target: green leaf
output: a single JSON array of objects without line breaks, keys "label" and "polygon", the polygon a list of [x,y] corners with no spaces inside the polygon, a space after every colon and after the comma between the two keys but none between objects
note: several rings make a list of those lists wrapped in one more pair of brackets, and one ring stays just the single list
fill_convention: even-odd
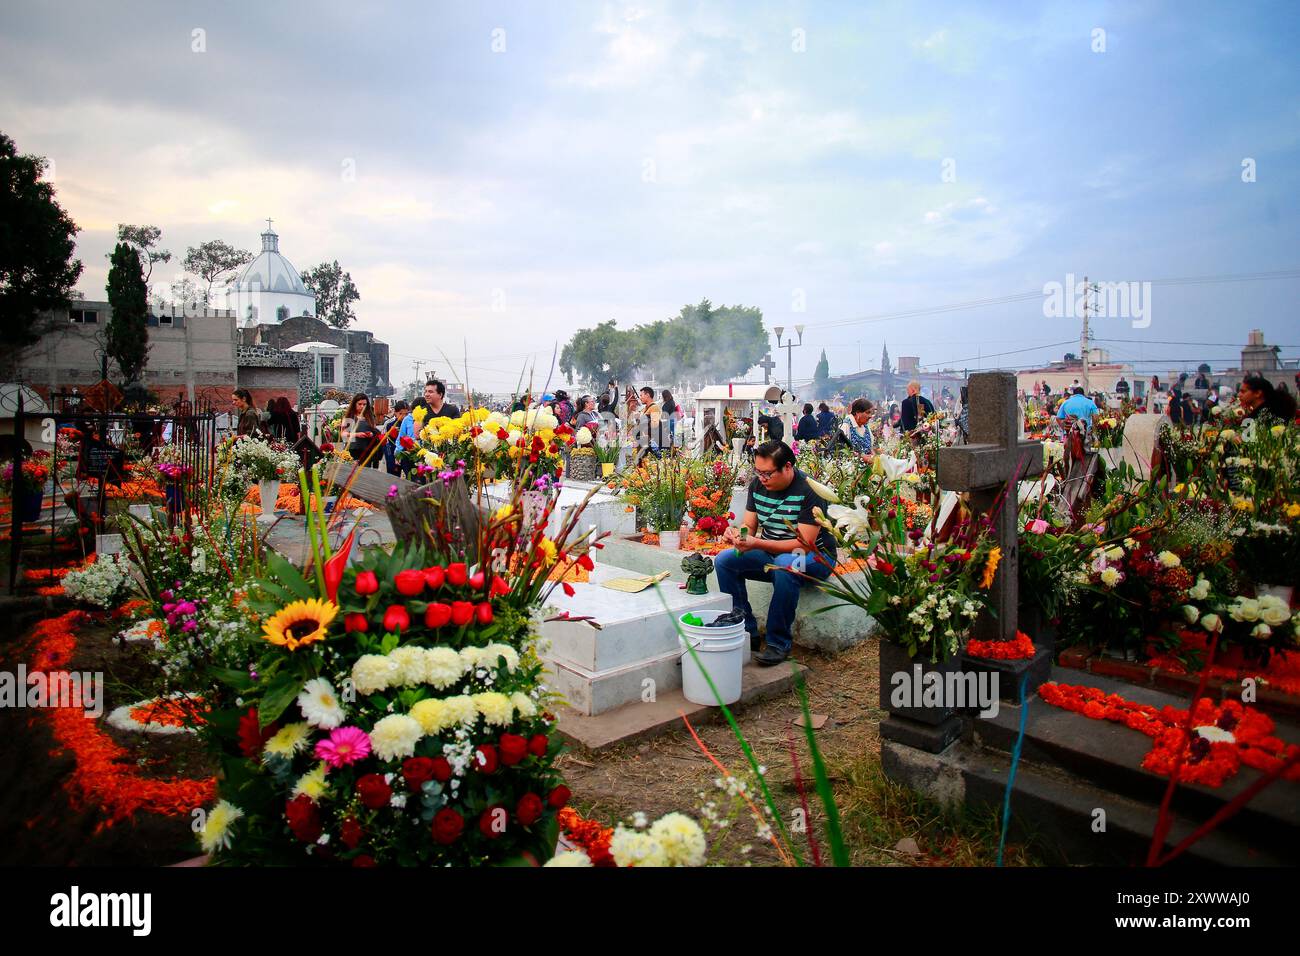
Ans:
[{"label": "green leaf", "polygon": [[211,667],[208,672],[223,683],[240,692],[246,692],[254,689],[255,683],[246,671],[228,668]]},{"label": "green leaf", "polygon": [[258,709],[260,727],[265,728],[279,718],[302,690],[303,683],[295,674],[284,674],[263,693]]},{"label": "green leaf", "polygon": [[289,561],[274,551],[266,551],[267,567],[277,582],[302,599],[310,599],[319,597],[315,590]]}]

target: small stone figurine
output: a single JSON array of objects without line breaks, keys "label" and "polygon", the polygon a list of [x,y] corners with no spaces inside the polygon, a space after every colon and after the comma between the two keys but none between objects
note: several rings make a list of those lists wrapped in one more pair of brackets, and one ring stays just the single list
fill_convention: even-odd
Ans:
[{"label": "small stone figurine", "polygon": [[695,552],[683,559],[681,567],[688,577],[686,589],[688,594],[697,595],[708,594],[707,579],[714,569],[712,560],[703,554]]}]

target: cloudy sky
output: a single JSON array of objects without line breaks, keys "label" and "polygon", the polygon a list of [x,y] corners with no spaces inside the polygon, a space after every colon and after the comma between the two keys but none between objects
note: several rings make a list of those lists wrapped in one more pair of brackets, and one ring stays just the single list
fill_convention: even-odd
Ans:
[{"label": "cloudy sky", "polygon": [[[622,327],[668,317],[698,299],[761,307],[768,326],[806,324],[794,378],[809,377],[822,347],[835,374],[878,365],[881,345],[933,367],[1025,366],[1067,352],[1080,323],[1044,315],[1042,288],[1071,274],[1124,283],[1155,280],[1146,328],[1123,316],[1098,321],[1112,355],[1173,369],[1182,359],[1231,365],[1251,327],[1300,356],[1300,8],[1294,4],[1100,3],[805,3],[115,3],[62,1],[0,10],[0,126],[25,151],[50,157],[60,200],[81,227],[82,291],[101,298],[116,223],[156,223],[177,259],[153,276],[165,288],[187,246],[214,237],[256,251],[264,219],[273,216],[284,254],[301,269],[336,257],[360,287],[359,322],[392,345],[394,381],[411,379],[411,362],[467,354],[472,386],[508,391],[531,354],[542,368],[573,331],[613,317]],[[1169,284],[1161,279],[1277,273],[1291,277]]]}]

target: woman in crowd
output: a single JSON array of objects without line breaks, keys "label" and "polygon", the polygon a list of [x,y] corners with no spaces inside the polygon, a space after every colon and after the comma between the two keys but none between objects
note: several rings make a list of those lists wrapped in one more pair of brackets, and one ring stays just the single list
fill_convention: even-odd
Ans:
[{"label": "woman in crowd", "polygon": [[669,390],[665,389],[662,392],[662,403],[660,407],[662,416],[667,418],[669,426],[669,447],[675,447],[676,443],[675,439],[678,422],[683,416],[684,412],[680,404],[676,403]]},{"label": "woman in crowd", "polygon": [[794,437],[805,442],[814,440],[820,437],[821,431],[818,421],[814,414],[812,403],[806,403],[803,407],[803,414],[795,426]]},{"label": "woman in crowd", "polygon": [[598,426],[601,420],[600,414],[596,410],[596,399],[591,395],[584,395],[579,400],[577,406],[578,410],[574,422],[575,430],[587,426],[589,431],[594,437],[598,434]]},{"label": "woman in crowd", "polygon": [[870,422],[875,406],[866,398],[859,398],[852,403],[849,415],[841,425],[841,433],[852,451],[859,456],[864,463],[871,463],[873,454],[873,441],[870,429]]},{"label": "woman in crowd", "polygon": [[[368,397],[363,393],[356,393],[350,403],[341,424],[341,439],[346,444],[349,455],[358,463],[364,460],[378,442],[380,435]],[[372,455],[367,463],[368,467],[378,468],[381,456],[377,453]]]}]

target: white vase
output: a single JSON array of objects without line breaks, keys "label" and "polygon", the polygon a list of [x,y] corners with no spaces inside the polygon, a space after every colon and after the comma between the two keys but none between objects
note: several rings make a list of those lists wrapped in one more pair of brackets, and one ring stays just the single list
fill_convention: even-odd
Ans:
[{"label": "white vase", "polygon": [[270,516],[274,515],[280,486],[279,479],[259,481],[259,486],[263,515]]},{"label": "white vase", "polygon": [[1256,587],[1258,597],[1270,595],[1278,598],[1285,602],[1289,608],[1291,604],[1294,589],[1290,586],[1266,584],[1258,584]]},{"label": "white vase", "polygon": [[661,548],[676,550],[681,550],[681,534],[679,530],[659,531],[659,544]]}]

